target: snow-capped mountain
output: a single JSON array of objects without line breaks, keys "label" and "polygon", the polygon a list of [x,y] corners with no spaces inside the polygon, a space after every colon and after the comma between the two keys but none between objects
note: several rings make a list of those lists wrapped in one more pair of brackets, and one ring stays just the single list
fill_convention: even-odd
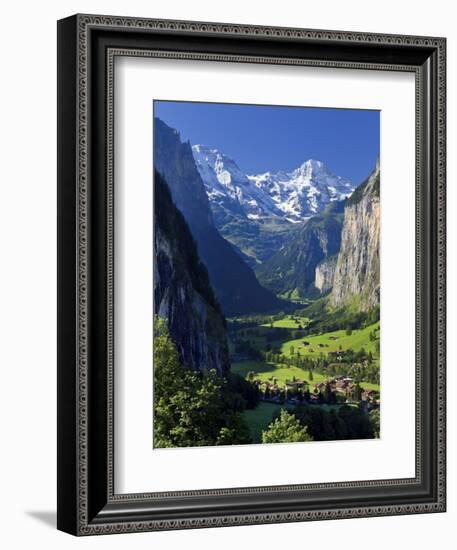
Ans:
[{"label": "snow-capped mountain", "polygon": [[251,220],[259,220],[277,218],[294,223],[298,223],[322,211],[331,202],[345,199],[353,192],[355,187],[349,180],[335,175],[320,161],[310,159],[291,172],[270,172],[254,175],[248,175],[242,172],[234,160],[216,149],[212,149],[202,145],[194,145],[192,149],[197,167],[203,180],[212,207],[231,211],[238,214],[242,214]]},{"label": "snow-capped mountain", "polygon": [[258,188],[262,190],[271,197],[279,210],[291,221],[297,222],[323,211],[330,202],[343,200],[351,195],[355,188],[352,182],[340,176],[334,175],[321,161],[310,159],[291,172],[267,173],[249,176],[249,180]]},{"label": "snow-capped mountain", "polygon": [[208,197],[212,206],[216,204],[235,211],[239,214],[243,214],[250,219],[256,219],[282,215],[272,197],[259,186],[255,185],[239,168],[234,160],[216,149],[212,149],[202,145],[194,145],[192,149],[195,161],[205,186]]}]

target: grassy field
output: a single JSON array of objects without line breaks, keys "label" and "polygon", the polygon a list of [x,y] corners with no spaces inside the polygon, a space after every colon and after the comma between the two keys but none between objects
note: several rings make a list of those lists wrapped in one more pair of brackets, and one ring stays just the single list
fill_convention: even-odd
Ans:
[{"label": "grassy field", "polygon": [[[289,367],[281,364],[267,363],[260,361],[246,361],[231,364],[231,371],[245,378],[246,378],[249,372],[255,372],[255,378],[263,381],[267,381],[271,382],[273,377],[277,379],[277,383],[281,386],[285,384],[287,380],[298,379],[308,382],[310,385],[310,392],[316,383],[325,382],[330,377],[313,371],[313,380],[309,380],[309,371],[293,366]],[[360,382],[362,389],[380,391],[380,385],[367,382]]]},{"label": "grassy field", "polygon": [[255,409],[245,410],[243,414],[252,436],[254,443],[260,443],[262,431],[266,430],[273,419],[273,415],[282,408],[285,408],[281,405],[272,403],[262,402]]},{"label": "grassy field", "polygon": [[[286,316],[285,318],[275,321],[272,324],[274,328],[287,328],[299,330],[297,329],[300,324],[303,328],[306,327],[309,322],[309,319],[305,317],[294,317],[297,319],[298,323],[290,316]],[[261,325],[263,327],[268,327],[272,326],[269,323]]]},{"label": "grassy field", "polygon": [[287,380],[292,380],[294,376],[298,379],[314,384],[325,381],[328,377],[324,376],[321,374],[314,372],[312,383],[309,379],[309,372],[294,366],[288,367],[284,365],[277,365],[273,363],[267,363],[260,361],[246,361],[232,364],[231,371],[241,376],[246,377],[249,372],[255,372],[255,378],[265,381],[270,381],[274,376],[277,380],[279,385],[284,385]]},{"label": "grassy field", "polygon": [[[326,333],[321,335],[304,337],[294,340],[290,340],[282,344],[281,349],[282,353],[289,357],[291,346],[303,356],[317,357],[321,351],[325,356],[328,352],[337,351],[340,349],[345,350],[351,349],[358,352],[363,347],[367,353],[371,351],[374,356],[377,356],[375,341],[370,341],[369,334],[379,328],[380,323],[378,322],[361,329],[353,330],[351,335],[346,335],[346,331],[342,330]],[[303,341],[309,342],[309,346],[302,346]],[[319,347],[319,344],[328,345],[328,347]],[[337,337],[333,341],[330,337]]]}]

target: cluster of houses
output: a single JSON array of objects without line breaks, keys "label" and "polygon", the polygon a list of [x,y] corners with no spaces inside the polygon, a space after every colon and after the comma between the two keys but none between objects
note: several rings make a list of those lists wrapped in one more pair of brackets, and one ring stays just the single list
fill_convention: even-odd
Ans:
[{"label": "cluster of houses", "polygon": [[[291,380],[287,380],[284,386],[279,386],[273,377],[268,381],[255,381],[261,391],[261,398],[266,401],[295,404],[300,403],[305,401],[311,403],[322,403],[325,394],[328,401],[330,394],[333,402],[342,401],[358,401],[373,405],[380,405],[378,393],[373,390],[363,390],[352,378],[342,375],[333,378],[325,382],[320,382],[313,385],[303,380],[297,379]],[[336,399],[339,395],[340,399]]]},{"label": "cluster of houses", "polygon": [[[345,396],[349,399],[355,399],[359,386],[354,382],[352,378],[341,375],[329,380],[330,391],[339,393]],[[374,404],[379,404],[379,400],[377,398],[378,393],[373,390],[362,390],[360,396],[360,400],[373,403]],[[320,392],[325,392],[326,383],[319,383],[314,386]]]}]

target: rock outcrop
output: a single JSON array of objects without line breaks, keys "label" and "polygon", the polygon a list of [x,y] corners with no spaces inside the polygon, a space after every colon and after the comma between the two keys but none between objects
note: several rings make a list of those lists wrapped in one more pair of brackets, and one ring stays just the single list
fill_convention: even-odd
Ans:
[{"label": "rock outcrop", "polygon": [[344,220],[341,238],[341,247],[338,255],[330,300],[330,304],[335,307],[356,305],[360,311],[367,311],[378,305],[380,300],[380,168],[378,162],[373,172],[364,183],[360,185],[347,201],[344,213]]}]

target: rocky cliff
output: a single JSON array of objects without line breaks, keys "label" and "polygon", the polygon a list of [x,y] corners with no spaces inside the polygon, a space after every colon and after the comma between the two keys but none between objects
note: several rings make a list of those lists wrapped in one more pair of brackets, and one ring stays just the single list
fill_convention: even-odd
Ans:
[{"label": "rocky cliff", "polygon": [[331,289],[333,285],[334,278],[336,266],[337,256],[332,256],[317,265],[315,271],[315,279],[314,284],[316,288],[321,292],[319,293],[324,293]]},{"label": "rocky cliff", "polygon": [[164,177],[170,189],[173,201],[184,217],[197,244],[199,256],[208,270],[210,281],[224,314],[231,315],[266,312],[282,307],[283,303],[270,292],[259,284],[252,269],[244,262],[240,254],[235,250],[234,246],[222,237],[215,226],[204,185],[196,166],[191,147],[189,142],[182,142],[178,132],[156,117],[154,123],[154,159],[155,169]]},{"label": "rocky cliff", "polygon": [[183,365],[194,370],[216,369],[219,374],[225,374],[229,369],[229,360],[225,324],[225,320],[210,285],[207,270],[198,257],[197,248],[183,215],[176,208],[165,180],[156,172],[154,179],[155,204],[154,209],[154,310],[155,314],[166,320],[170,333],[180,355]]},{"label": "rocky cliff", "polygon": [[346,203],[341,240],[341,247],[338,255],[330,300],[330,304],[334,307],[356,305],[360,311],[367,311],[379,304],[380,296],[380,180],[380,168],[378,162],[373,172],[364,183],[360,185]]}]

